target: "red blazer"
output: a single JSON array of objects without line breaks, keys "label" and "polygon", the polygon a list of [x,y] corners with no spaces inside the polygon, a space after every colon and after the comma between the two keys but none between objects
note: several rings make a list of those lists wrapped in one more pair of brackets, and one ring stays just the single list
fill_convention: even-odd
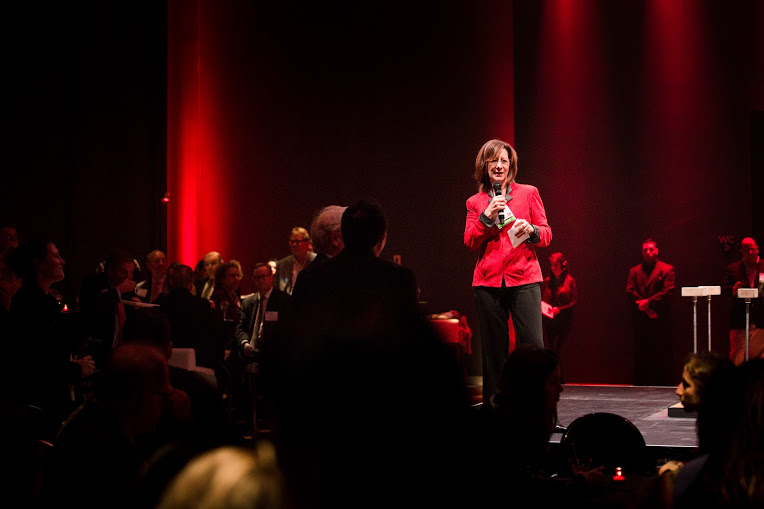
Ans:
[{"label": "red blazer", "polygon": [[549,246],[552,236],[552,231],[548,224],[542,200],[536,187],[514,183],[510,186],[508,206],[516,218],[522,218],[538,228],[540,240],[535,246],[526,242],[513,249],[507,233],[511,227],[511,223],[500,230],[497,226],[486,226],[479,218],[490,202],[490,196],[482,191],[469,198],[466,203],[467,211],[464,239],[465,246],[471,250],[479,250],[479,255],[473,274],[473,286],[501,287],[503,278],[507,287],[539,282],[543,280],[542,274],[536,253],[536,246],[543,247]]}]

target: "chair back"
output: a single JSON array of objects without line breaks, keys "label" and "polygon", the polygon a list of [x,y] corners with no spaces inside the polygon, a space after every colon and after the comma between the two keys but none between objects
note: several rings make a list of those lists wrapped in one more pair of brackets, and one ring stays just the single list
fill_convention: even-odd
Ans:
[{"label": "chair back", "polygon": [[648,474],[655,471],[649,464],[646,443],[643,436],[636,426],[627,419],[615,414],[604,412],[597,412],[584,415],[574,420],[568,427],[561,441],[561,445],[565,448],[569,458],[580,465],[589,465],[593,467],[604,466],[606,473],[613,472],[617,467],[621,467],[624,473],[641,473]]},{"label": "chair back", "polygon": [[195,370],[196,368],[195,350],[192,348],[173,348],[170,359],[168,361],[169,365],[185,369],[191,371]]}]

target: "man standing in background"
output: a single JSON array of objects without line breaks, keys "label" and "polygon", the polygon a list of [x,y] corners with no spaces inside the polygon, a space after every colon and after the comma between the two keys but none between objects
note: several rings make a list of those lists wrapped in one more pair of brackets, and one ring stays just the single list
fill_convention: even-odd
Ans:
[{"label": "man standing in background", "polygon": [[758,299],[750,299],[749,318],[749,359],[764,357],[764,311],[764,261],[760,260],[758,247],[754,239],[749,237],[741,240],[741,248],[742,260],[728,265],[723,286],[724,293],[732,298],[730,318],[730,358],[736,366],[744,363],[746,352],[746,306],[745,299],[738,298],[738,289],[743,288],[758,288]]},{"label": "man standing in background", "polygon": [[653,239],[647,238],[641,244],[642,263],[631,268],[629,272],[626,289],[631,302],[633,324],[635,336],[635,385],[671,385],[673,361],[669,298],[673,292],[676,284],[676,277],[674,267],[658,259],[658,244]]}]

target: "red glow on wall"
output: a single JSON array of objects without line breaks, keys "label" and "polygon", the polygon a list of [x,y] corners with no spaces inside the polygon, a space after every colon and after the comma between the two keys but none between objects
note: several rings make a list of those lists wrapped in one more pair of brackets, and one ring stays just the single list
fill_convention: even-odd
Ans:
[{"label": "red glow on wall", "polygon": [[220,193],[221,182],[225,181],[220,146],[215,127],[215,100],[214,68],[206,64],[214,60],[206,57],[214,37],[205,37],[207,31],[201,11],[203,2],[173,1],[168,2],[167,149],[168,192],[174,199],[168,207],[168,255],[170,259],[192,266],[208,251],[216,250],[225,253],[225,229],[220,226],[223,198]]},{"label": "red glow on wall", "polygon": [[713,60],[714,54],[711,48],[706,48],[703,12],[697,2],[683,0],[673,1],[650,0],[646,4],[646,20],[645,24],[643,82],[648,94],[648,105],[656,108],[648,113],[661,113],[662,121],[653,127],[672,131],[689,120],[691,123],[702,122],[705,114],[696,101],[702,95],[711,81],[703,75],[708,66],[704,61]]},{"label": "red glow on wall", "polygon": [[196,216],[198,208],[197,195],[198,160],[198,124],[199,120],[198,103],[198,30],[196,9],[188,9],[189,3],[171,0],[168,4],[168,54],[167,95],[167,181],[168,189],[174,199],[167,213],[168,256],[173,260],[193,266],[197,255]]},{"label": "red glow on wall", "polygon": [[[716,168],[727,163],[722,160],[715,160],[720,154],[708,140],[724,145],[731,144],[732,128],[727,122],[728,112],[721,99],[726,93],[719,88],[722,82],[716,74],[723,68],[717,46],[710,45],[713,20],[708,20],[709,12],[702,3],[685,0],[670,1],[651,0],[646,2],[640,90],[643,94],[638,125],[638,143],[643,152],[641,168],[657,180],[670,174],[681,186],[647,189],[654,201],[671,203],[684,213],[670,216],[672,222],[665,225],[678,233],[692,216],[710,214],[706,207],[696,207],[699,196],[707,195],[712,200],[712,191],[706,183],[715,180]],[[648,218],[654,213],[650,202],[645,202],[645,213]]]},{"label": "red glow on wall", "polygon": [[[611,124],[612,109],[606,75],[602,24],[598,4],[591,2],[574,2],[566,0],[544,2],[536,92],[533,103],[534,111],[533,117],[544,130],[542,137],[544,145],[555,148],[546,156],[545,167],[534,169],[541,172],[534,183],[542,187],[542,200],[544,196],[544,183],[556,175],[567,180],[566,203],[572,198],[576,201],[568,204],[569,209],[574,209],[585,218],[588,211],[580,207],[580,203],[595,203],[598,190],[591,186],[587,173],[590,169],[583,163],[591,158],[592,145],[586,139],[592,136],[591,123],[604,126]],[[608,149],[614,145],[607,128],[600,132],[597,149],[599,157],[608,158]],[[602,188],[609,184],[604,180]]]}]

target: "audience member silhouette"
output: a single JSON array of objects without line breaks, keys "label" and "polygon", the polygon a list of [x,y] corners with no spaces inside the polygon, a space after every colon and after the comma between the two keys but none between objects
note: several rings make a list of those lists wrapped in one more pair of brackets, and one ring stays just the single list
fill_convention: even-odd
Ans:
[{"label": "audience member silhouette", "polygon": [[23,284],[14,296],[9,314],[9,339],[4,344],[10,362],[3,372],[8,377],[5,394],[17,397],[20,403],[37,406],[60,424],[74,408],[74,387],[83,378],[91,375],[96,367],[93,360],[88,354],[79,359],[75,328],[70,316],[63,313],[60,305],[50,293],[51,285],[64,279],[64,261],[54,243],[44,239],[31,239],[22,243],[14,253],[11,263],[14,269],[23,280]]},{"label": "audience member silhouette", "polygon": [[[471,464],[473,419],[462,374],[452,353],[417,310],[415,278],[410,271],[376,257],[385,242],[386,222],[380,206],[376,202],[362,201],[346,209],[342,222],[345,250],[309,272],[301,273],[293,295],[293,303],[302,298],[301,308],[295,310],[282,337],[277,338],[262,364],[272,367],[265,375],[274,381],[274,435],[290,493],[296,494],[295,507],[384,507],[403,504],[411,506],[467,503],[466,497],[475,489],[473,470],[465,472],[464,465]],[[458,483],[451,482],[456,471],[460,479]]]},{"label": "audience member silhouette", "polygon": [[183,509],[191,507],[198,509],[280,509],[288,507],[283,479],[278,465],[274,447],[269,442],[261,441],[256,444],[254,450],[228,446],[216,448],[191,459],[171,482],[162,496],[156,509]]},{"label": "audience member silhouette", "polygon": [[148,271],[148,277],[136,284],[135,293],[139,300],[145,303],[151,303],[155,302],[163,290],[167,273],[167,259],[165,253],[159,250],[153,250],[147,255],[146,264]]},{"label": "audience member silhouette", "polygon": [[[170,386],[181,390],[189,396],[191,405],[192,431],[199,436],[206,434],[211,438],[222,437],[226,440],[235,440],[239,438],[230,434],[231,426],[226,414],[221,394],[214,383],[202,373],[175,366],[169,365]],[[141,341],[152,345],[159,349],[169,361],[172,353],[172,344],[169,320],[163,312],[156,308],[138,310],[126,325],[125,336],[125,341]]]},{"label": "audience member silhouette", "polygon": [[193,287],[194,289],[192,293],[199,296],[201,295],[203,289],[209,278],[206,271],[204,263],[204,259],[200,259],[197,263],[194,268],[194,280]]},{"label": "audience member silhouette", "polygon": [[310,236],[316,252],[316,257],[312,263],[320,263],[329,259],[337,255],[344,247],[344,243],[341,228],[341,222],[342,216],[347,207],[335,205],[329,205],[318,210],[315,214],[310,227]]},{"label": "audience member silhouette", "polygon": [[[210,299],[215,304],[215,308],[219,311],[224,320],[229,320],[235,324],[240,320],[241,314],[241,303],[239,287],[243,274],[241,264],[236,260],[232,260],[218,265],[215,274],[215,283],[213,292]],[[235,325],[231,328],[231,341],[233,338],[233,332]]]},{"label": "audience member silhouette", "polygon": [[155,437],[170,390],[167,360],[156,348],[138,343],[122,344],[114,349],[94,387],[93,395],[65,422],[56,439],[47,476],[46,498],[50,506],[88,508],[135,508],[137,501],[137,489],[141,471],[155,444]]},{"label": "audience member silhouette", "polygon": [[733,369],[718,370],[708,384],[700,402],[697,425],[699,444],[702,455],[686,463],[676,476],[674,487],[673,506],[677,508],[764,508],[764,433],[764,359],[753,359]]},{"label": "audience member silhouette", "polygon": [[[690,353],[687,357],[683,367],[682,380],[677,386],[676,392],[685,411],[694,413],[698,412],[709,384],[715,376],[725,376],[724,372],[733,370],[733,363],[730,359],[709,351],[697,353]],[[658,471],[659,477],[665,474],[674,475],[684,466],[684,462],[677,460],[670,460],[660,467]]]},{"label": "audience member silhouette", "polygon": [[505,474],[527,482],[527,477],[542,478],[552,473],[545,471],[549,454],[549,439],[557,423],[557,402],[563,389],[560,381],[559,358],[552,350],[528,344],[521,344],[509,355],[503,366],[496,392],[483,407],[491,433],[489,439],[496,442],[492,451],[499,470],[506,469]]},{"label": "audience member silhouette", "polygon": [[700,405],[705,391],[711,377],[721,369],[732,369],[732,363],[729,359],[712,352],[704,351],[706,352],[692,353],[688,355],[683,368],[682,381],[678,384],[676,392],[686,412],[696,412]]},{"label": "audience member silhouette", "polygon": [[135,265],[132,255],[123,250],[118,249],[110,252],[104,263],[104,271],[91,274],[83,279],[79,295],[79,311],[84,332],[88,339],[88,348],[97,364],[101,365],[108,357],[113,348],[122,343],[122,329],[127,318],[128,310],[122,300],[135,290],[135,282],[130,278]]},{"label": "audience member silhouette", "polygon": [[175,348],[194,348],[196,355],[196,364],[202,366],[213,369],[218,377],[223,376],[224,345],[225,337],[222,318],[210,305],[208,301],[192,294],[193,282],[193,269],[185,265],[177,265],[168,276],[170,292],[167,296],[162,296],[157,302],[169,320],[172,343]]},{"label": "audience member silhouette", "polygon": [[293,292],[295,312],[299,314],[308,309],[313,316],[310,320],[316,324],[324,322],[326,327],[332,327],[333,323],[350,314],[358,320],[357,326],[372,329],[385,327],[384,320],[407,320],[420,314],[415,277],[409,269],[379,258],[387,239],[387,221],[381,206],[376,200],[361,200],[346,209],[342,216],[341,227],[345,247],[338,255],[299,275]]},{"label": "audience member silhouette", "polygon": [[[473,470],[465,468],[472,460],[474,430],[467,393],[456,360],[425,319],[417,319],[404,324],[395,317],[389,317],[389,323],[400,325],[376,330],[356,326],[360,317],[350,313],[332,329],[315,332],[311,323],[299,321],[279,343],[284,346],[274,396],[274,435],[289,489],[297,498],[295,507],[389,507],[403,504],[411,507],[466,504],[476,489]],[[380,319],[386,311],[380,309]]]},{"label": "audience member silhouette", "polygon": [[[502,501],[513,506],[526,507],[531,505],[548,506],[570,506],[585,500],[589,502],[596,500],[598,485],[604,480],[603,467],[593,468],[554,464],[551,457],[549,440],[557,425],[557,406],[562,390],[559,359],[553,350],[530,344],[520,344],[510,354],[503,365],[496,393],[483,405],[482,412],[485,429],[483,451],[488,477],[488,486],[503,488],[486,494],[486,503],[495,504]],[[580,487],[586,487],[582,493]]]}]

